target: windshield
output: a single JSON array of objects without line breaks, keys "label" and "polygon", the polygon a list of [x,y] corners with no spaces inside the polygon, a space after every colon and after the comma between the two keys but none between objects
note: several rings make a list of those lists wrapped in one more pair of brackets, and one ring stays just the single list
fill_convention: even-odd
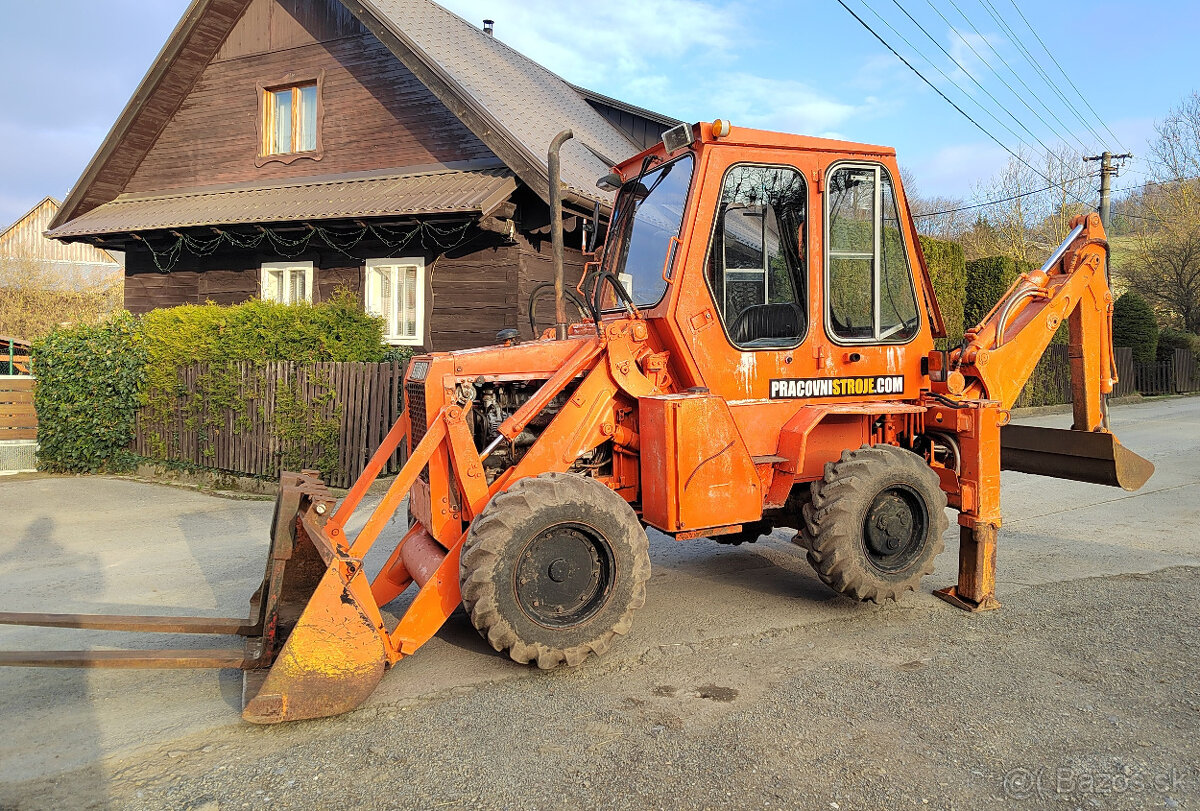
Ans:
[{"label": "windshield", "polygon": [[[605,269],[617,276],[639,308],[652,307],[661,300],[667,285],[663,272],[672,238],[679,235],[693,172],[693,157],[689,154],[645,174],[640,181],[625,183],[617,200],[612,239],[605,256]],[[616,306],[612,292],[607,290],[605,297],[606,306]]]}]

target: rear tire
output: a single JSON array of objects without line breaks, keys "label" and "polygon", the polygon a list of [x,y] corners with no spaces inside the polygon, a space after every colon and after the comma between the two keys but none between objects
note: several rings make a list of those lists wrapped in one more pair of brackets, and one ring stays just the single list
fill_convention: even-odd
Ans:
[{"label": "rear tire", "polygon": [[616,636],[628,633],[634,611],[645,604],[645,585],[651,574],[647,535],[627,501],[596,480],[573,474],[549,473],[521,480],[492,500],[472,524],[461,553],[460,580],[463,604],[475,627],[497,651],[506,652],[516,661],[549,669],[564,663],[575,666],[593,654],[604,654]]},{"label": "rear tire", "polygon": [[881,445],[843,452],[840,461],[826,464],[823,478],[812,485],[812,502],[803,507],[808,558],[821,580],[835,590],[858,600],[879,603],[918,588],[921,578],[934,571],[934,559],[944,548],[942,537],[949,524],[945,512],[947,501],[938,477],[921,456],[893,446]]}]

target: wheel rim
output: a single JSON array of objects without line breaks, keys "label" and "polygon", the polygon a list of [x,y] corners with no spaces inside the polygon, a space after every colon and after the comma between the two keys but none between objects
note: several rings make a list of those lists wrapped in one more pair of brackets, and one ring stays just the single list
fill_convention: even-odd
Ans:
[{"label": "wheel rim", "polygon": [[533,621],[548,627],[563,628],[581,624],[596,614],[608,600],[614,579],[614,556],[610,545],[596,529],[575,523],[555,524],[534,537],[521,553],[514,572],[515,578],[514,589],[518,604]]},{"label": "wheel rim", "polygon": [[928,512],[923,498],[912,488],[906,485],[895,485],[879,492],[869,505],[864,519],[862,539],[867,558],[871,565],[883,572],[894,572],[904,569],[918,557],[923,547],[929,524]]}]

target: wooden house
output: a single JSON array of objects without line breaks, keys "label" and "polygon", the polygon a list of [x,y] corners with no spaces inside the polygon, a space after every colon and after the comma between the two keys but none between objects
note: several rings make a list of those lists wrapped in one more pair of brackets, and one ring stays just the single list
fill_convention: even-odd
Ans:
[{"label": "wooden house", "polygon": [[60,210],[61,202],[47,196],[16,222],[0,233],[0,287],[18,284],[31,284],[51,289],[67,291],[91,287],[108,282],[121,273],[120,258],[86,243],[70,244],[47,238],[44,233]]},{"label": "wooden house", "polygon": [[[125,251],[125,305],[134,312],[187,303],[236,303],[256,296],[285,302],[322,301],[344,288],[385,319],[388,342],[441,350],[491,343],[498,330],[515,327],[530,334],[526,313],[531,291],[551,277],[546,149],[554,134],[567,127],[575,132],[562,157],[569,269],[579,275],[585,224],[597,205],[606,216],[612,197],[595,186],[596,179],[658,138],[674,120],[571,85],[493,36],[428,0],[195,0],[48,230],[54,239]],[[538,313],[553,313],[548,299]]]}]

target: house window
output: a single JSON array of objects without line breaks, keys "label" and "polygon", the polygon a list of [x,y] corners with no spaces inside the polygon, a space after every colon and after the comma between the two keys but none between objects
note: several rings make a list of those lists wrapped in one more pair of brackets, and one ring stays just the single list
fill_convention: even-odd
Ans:
[{"label": "house window", "polygon": [[322,156],[323,97],[323,72],[316,77],[297,81],[286,78],[275,84],[262,84],[258,86],[260,102],[260,149],[256,164],[260,167],[271,161],[289,163],[302,158],[320,160]]},{"label": "house window", "polygon": [[282,155],[316,151],[317,87],[315,83],[266,91],[264,132],[266,137],[263,149],[264,155]]},{"label": "house window", "polygon": [[313,290],[314,267],[312,262],[290,262],[286,263],[267,263],[262,266],[261,275],[261,300],[285,304],[295,304],[303,302],[312,302]]},{"label": "house window", "polygon": [[368,261],[366,268],[366,308],[369,313],[383,318],[385,323],[385,339],[389,344],[406,345],[423,345],[424,327],[424,259],[379,259]]}]

